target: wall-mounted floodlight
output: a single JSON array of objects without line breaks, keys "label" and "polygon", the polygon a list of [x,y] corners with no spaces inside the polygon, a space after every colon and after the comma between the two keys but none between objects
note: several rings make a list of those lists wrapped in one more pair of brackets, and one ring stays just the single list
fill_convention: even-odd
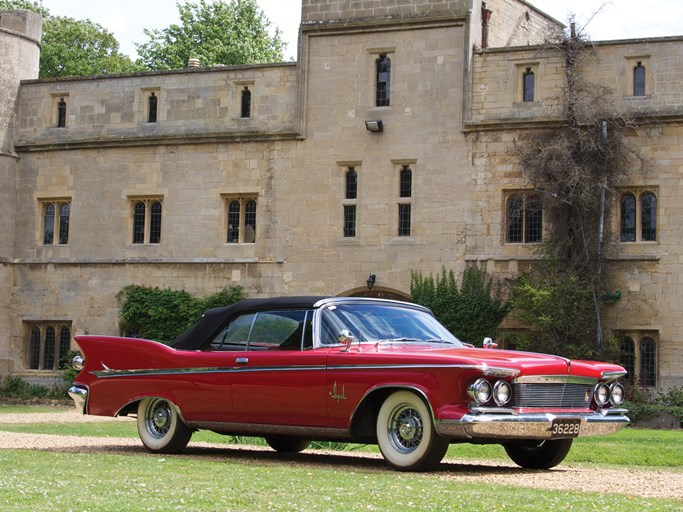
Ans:
[{"label": "wall-mounted floodlight", "polygon": [[365,121],[366,129],[371,132],[378,133],[383,131],[383,124],[382,120],[367,120],[369,121]]}]

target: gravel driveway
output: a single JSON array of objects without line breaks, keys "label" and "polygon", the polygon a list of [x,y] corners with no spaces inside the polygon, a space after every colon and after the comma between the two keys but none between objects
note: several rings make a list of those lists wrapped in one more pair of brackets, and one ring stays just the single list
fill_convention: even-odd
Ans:
[{"label": "gravel driveway", "polygon": [[[523,470],[511,463],[496,461],[476,461],[447,458],[432,475],[445,481],[500,484],[501,478],[508,485],[571,491],[594,492],[597,484],[602,492],[612,492],[641,497],[654,497],[683,499],[683,472],[679,470],[594,467],[589,464],[574,465],[565,463],[549,471]],[[312,450],[293,456],[283,456],[265,448],[249,446],[217,445],[191,442],[184,456],[197,457],[221,457],[233,460],[247,461],[256,459],[276,463],[284,458],[289,463],[292,459],[315,465],[353,466],[369,466],[383,471],[385,467],[380,455],[351,452],[328,452]],[[0,436],[0,449],[22,449],[51,451],[108,453],[126,451],[145,452],[138,438],[116,438],[65,436],[3,432]],[[132,418],[113,418],[80,415],[75,409],[71,408],[61,412],[17,414],[0,414],[0,423],[20,424],[34,422],[70,423],[75,422],[112,421],[134,422]]]}]

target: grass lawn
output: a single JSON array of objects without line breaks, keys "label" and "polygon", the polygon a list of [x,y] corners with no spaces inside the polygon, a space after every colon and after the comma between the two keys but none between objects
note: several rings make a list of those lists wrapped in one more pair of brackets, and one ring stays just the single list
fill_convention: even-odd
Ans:
[{"label": "grass lawn", "polygon": [[[379,460],[360,466],[333,456],[279,455],[252,457],[246,450],[217,450],[192,449],[193,456],[163,456],[148,454],[140,449],[124,449],[119,453],[54,452],[18,450],[0,450],[0,511],[173,511],[361,511],[432,510],[513,511],[679,511],[683,509],[683,500],[635,498],[614,493],[607,494],[535,489],[506,484],[507,471],[493,470],[493,483],[453,481],[442,471],[419,474],[407,474],[390,470]],[[566,461],[623,467],[626,476],[631,466],[682,474],[683,431],[662,431],[626,429],[613,436],[577,439]],[[63,424],[3,424],[2,413],[37,411],[35,407],[0,408],[0,431],[7,431],[86,436],[138,437],[134,420]],[[470,459],[508,459],[500,447],[464,445],[450,446],[448,457]],[[193,441],[232,442],[233,438],[201,431],[193,436]],[[376,451],[376,447],[355,446],[354,449]],[[537,472],[525,471],[531,480]]]}]

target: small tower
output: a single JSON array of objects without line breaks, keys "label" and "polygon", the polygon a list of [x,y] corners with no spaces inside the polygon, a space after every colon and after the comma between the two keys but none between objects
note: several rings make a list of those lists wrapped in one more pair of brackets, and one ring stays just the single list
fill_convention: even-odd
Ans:
[{"label": "small tower", "polygon": [[[11,313],[12,273],[16,203],[16,191],[19,165],[18,158],[13,148],[15,111],[21,80],[39,78],[40,43],[42,28],[42,19],[40,15],[33,12],[22,10],[0,11],[0,203],[3,207],[0,216],[0,339],[9,340],[13,331],[20,327],[10,323]],[[5,344],[0,344],[0,378],[12,370],[8,351],[9,347]]]}]

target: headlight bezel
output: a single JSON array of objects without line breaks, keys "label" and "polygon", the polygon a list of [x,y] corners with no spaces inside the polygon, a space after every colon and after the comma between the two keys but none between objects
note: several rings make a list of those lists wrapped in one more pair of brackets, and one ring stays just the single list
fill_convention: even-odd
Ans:
[{"label": "headlight bezel", "polygon": [[468,391],[469,396],[479,405],[484,405],[490,402],[493,394],[493,387],[488,380],[483,378],[479,378],[473,383],[469,386]]},{"label": "headlight bezel", "polygon": [[593,394],[593,398],[596,404],[601,407],[606,405],[610,403],[611,396],[610,387],[604,382],[598,382],[595,387]]},{"label": "headlight bezel", "polygon": [[623,404],[625,400],[625,389],[623,385],[619,382],[614,382],[609,386],[610,394],[610,398],[609,402],[614,406],[619,406]]},{"label": "headlight bezel", "polygon": [[[508,404],[512,398],[512,385],[508,382],[503,380],[499,380],[494,384],[493,389],[493,398],[496,404],[500,406],[503,406]],[[501,392],[504,393],[501,399]]]}]

